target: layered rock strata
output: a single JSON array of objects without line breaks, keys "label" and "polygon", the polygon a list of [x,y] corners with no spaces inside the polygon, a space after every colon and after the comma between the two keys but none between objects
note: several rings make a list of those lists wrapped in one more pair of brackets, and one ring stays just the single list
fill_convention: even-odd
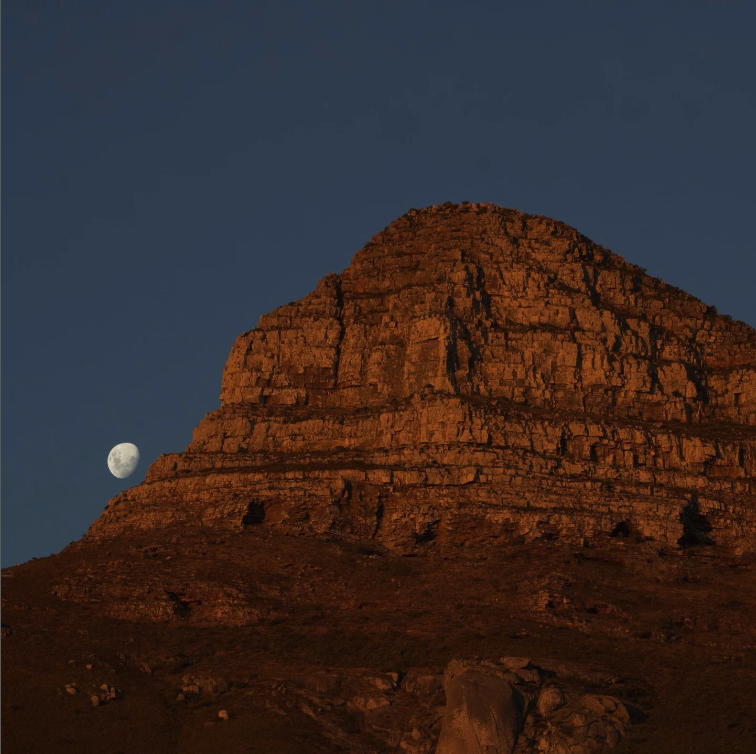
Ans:
[{"label": "layered rock strata", "polygon": [[714,550],[753,551],[756,517],[756,332],[599,246],[564,223],[486,204],[447,204],[409,212],[372,239],[340,275],[328,275],[305,299],[278,308],[236,340],[222,376],[221,408],[205,416],[184,453],[161,456],[150,468],[145,482],[113,499],[88,536],[106,538],[130,528],[151,528],[182,521],[193,527],[273,526],[298,533],[325,533],[374,540],[407,551],[435,542],[475,542],[557,537],[577,542],[608,535],[655,539],[663,546],[715,545]]}]

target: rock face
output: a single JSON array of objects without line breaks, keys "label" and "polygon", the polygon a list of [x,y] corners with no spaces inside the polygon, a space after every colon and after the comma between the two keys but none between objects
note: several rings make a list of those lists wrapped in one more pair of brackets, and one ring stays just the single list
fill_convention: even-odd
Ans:
[{"label": "rock face", "polygon": [[[526,754],[538,752],[548,754],[601,752],[615,747],[627,733],[631,717],[627,706],[613,696],[590,694],[576,688],[573,682],[567,694],[554,669],[545,670],[550,675],[549,685],[542,685],[544,670],[524,658],[503,657],[499,663],[488,661],[453,661],[447,666],[445,674],[446,706],[436,754]],[[511,662],[522,659],[514,671]]]},{"label": "rock face", "polygon": [[503,675],[485,666],[475,667],[453,667],[447,668],[446,694],[447,706],[436,754],[510,754],[514,749],[523,724],[523,698],[514,685]]},{"label": "rock face", "polygon": [[446,205],[407,213],[371,240],[341,275],[327,275],[310,295],[262,317],[257,327],[236,339],[222,377],[221,408],[204,417],[185,453],[161,456],[150,468],[145,482],[113,499],[88,534],[93,539],[173,524],[231,529],[257,525],[301,533],[329,533],[377,542],[400,551],[412,551],[436,541],[468,543],[558,538],[577,543],[603,536],[634,536],[672,547],[715,545],[714,550],[750,551],[756,542],[756,332],[621,259],[560,222],[486,204]]}]

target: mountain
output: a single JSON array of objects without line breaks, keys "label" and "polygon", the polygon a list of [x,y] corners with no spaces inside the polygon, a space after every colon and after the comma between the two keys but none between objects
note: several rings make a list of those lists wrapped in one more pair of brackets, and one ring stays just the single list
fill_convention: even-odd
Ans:
[{"label": "mountain", "polygon": [[220,408],[203,418],[184,453],[160,456],[140,484],[113,499],[85,537],[59,554],[4,571],[3,742],[10,751],[139,751],[521,752],[663,751],[751,751],[756,740],[752,679],[756,664],[754,565],[756,553],[756,332],[620,258],[561,222],[491,205],[463,203],[411,210],[373,238],[341,274],[324,277],[311,294],[262,317],[257,327],[237,338],[223,373]]},{"label": "mountain", "polygon": [[341,275],[327,275],[311,295],[262,317],[257,328],[238,337],[224,371],[220,409],[204,418],[184,454],[162,456],[150,469],[145,483],[114,499],[89,533],[98,539],[177,521],[233,530],[253,522],[290,532],[333,533],[379,542],[393,549],[416,550],[435,540],[472,543],[558,537],[575,543],[614,532],[651,538],[666,546],[712,542],[741,552],[756,547],[756,499],[752,482],[756,465],[756,335],[751,327],[722,316],[682,291],[653,278],[561,223],[488,205],[467,204],[412,210],[370,241]]}]

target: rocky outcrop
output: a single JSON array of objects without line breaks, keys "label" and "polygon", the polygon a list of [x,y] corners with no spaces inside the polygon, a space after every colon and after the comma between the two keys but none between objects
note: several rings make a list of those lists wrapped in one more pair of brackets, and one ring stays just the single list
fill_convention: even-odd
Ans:
[{"label": "rocky outcrop", "polygon": [[446,205],[408,212],[369,242],[341,275],[327,275],[310,295],[262,317],[257,328],[238,337],[224,369],[220,408],[204,418],[184,453],[161,456],[150,468],[145,482],[113,499],[88,534],[94,539],[181,522],[193,527],[237,528],[253,525],[374,540],[404,552],[436,542],[488,542],[556,537],[579,543],[599,536],[630,536],[670,547],[708,546],[738,552],[754,549],[756,522],[756,332],[621,259],[560,222],[484,204]]},{"label": "rocky outcrop", "polygon": [[558,676],[553,669],[538,667],[527,658],[503,657],[498,663],[489,661],[452,661],[446,669],[446,710],[435,754],[527,754],[534,751],[548,754],[601,752],[616,746],[630,727],[631,715],[627,706],[614,696],[586,693],[573,685],[565,692],[565,679]]},{"label": "rocky outcrop", "polygon": [[455,667],[447,669],[446,691],[447,703],[443,725],[436,754],[509,754],[513,751],[523,724],[523,710],[525,700],[517,688],[506,676],[484,665],[476,667]]}]

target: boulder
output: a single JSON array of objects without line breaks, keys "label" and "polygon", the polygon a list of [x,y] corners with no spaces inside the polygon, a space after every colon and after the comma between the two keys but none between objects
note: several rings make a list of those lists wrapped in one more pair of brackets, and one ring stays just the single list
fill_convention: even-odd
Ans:
[{"label": "boulder", "polygon": [[543,715],[547,715],[563,706],[565,702],[565,697],[564,692],[559,686],[549,686],[542,690],[538,698],[536,706],[539,713]]},{"label": "boulder", "polygon": [[523,724],[523,704],[522,697],[511,683],[489,668],[481,667],[451,667],[445,683],[447,705],[436,754],[509,754],[513,751]]}]

